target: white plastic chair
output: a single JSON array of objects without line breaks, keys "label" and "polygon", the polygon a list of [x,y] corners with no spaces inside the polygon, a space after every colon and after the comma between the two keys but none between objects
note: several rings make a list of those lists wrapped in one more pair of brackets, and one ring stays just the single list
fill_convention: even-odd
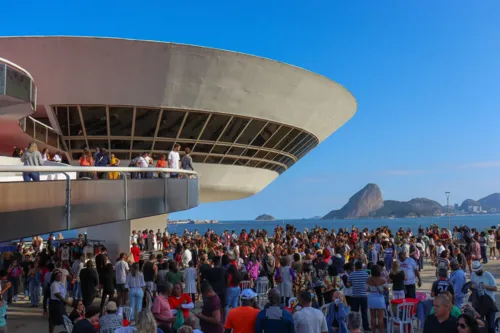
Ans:
[{"label": "white plastic chair", "polygon": [[65,315],[63,315],[63,323],[64,329],[65,329],[67,333],[72,333],[74,325],[73,324],[71,320]]},{"label": "white plastic chair", "polygon": [[267,281],[258,281],[256,284],[256,293],[260,294],[267,293],[267,292],[269,288],[269,282]]},{"label": "white plastic chair", "polygon": [[121,307],[124,315],[125,319],[130,322],[131,321],[132,313],[132,308],[130,307]]},{"label": "white plastic chair", "polygon": [[245,280],[240,282],[240,287],[242,291],[246,289],[247,289],[251,288],[252,284],[252,281],[248,280]]},{"label": "white plastic chair", "polygon": [[391,315],[389,319],[388,326],[388,331],[392,333],[397,325],[399,328],[399,333],[405,333],[407,327],[409,328],[408,332],[414,332],[413,325],[414,316],[412,313],[415,309],[416,305],[413,303],[403,303],[397,305],[396,314],[392,313],[392,305],[390,305]]}]

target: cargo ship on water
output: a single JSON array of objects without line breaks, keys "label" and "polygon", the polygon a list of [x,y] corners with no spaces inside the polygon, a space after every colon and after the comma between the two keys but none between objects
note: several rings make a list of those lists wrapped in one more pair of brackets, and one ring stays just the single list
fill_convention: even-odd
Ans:
[{"label": "cargo ship on water", "polygon": [[174,220],[168,221],[168,224],[170,225],[174,224],[172,225],[193,224],[217,224],[220,222],[217,220],[193,220],[187,219],[189,220]]}]

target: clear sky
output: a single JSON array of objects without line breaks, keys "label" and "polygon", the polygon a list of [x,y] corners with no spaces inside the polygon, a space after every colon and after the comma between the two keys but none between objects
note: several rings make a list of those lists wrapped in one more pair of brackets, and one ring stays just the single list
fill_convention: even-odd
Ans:
[{"label": "clear sky", "polygon": [[477,199],[500,190],[500,159],[498,146],[500,142],[500,1],[371,1],[162,1],[11,1],[2,3],[1,35],[72,35],[118,37],[168,41],[220,48],[263,56],[299,66],[326,76],[344,85],[356,98],[359,104],[356,115],[346,124],[259,194],[243,200],[202,205],[188,212],[172,214],[172,218],[229,219],[252,219],[263,212],[279,218],[299,218],[325,214],[330,210],[341,207],[352,194],[371,181],[381,187],[384,199],[407,200],[416,197],[426,197],[445,203],[444,191],[451,191],[452,204],[468,198]]}]

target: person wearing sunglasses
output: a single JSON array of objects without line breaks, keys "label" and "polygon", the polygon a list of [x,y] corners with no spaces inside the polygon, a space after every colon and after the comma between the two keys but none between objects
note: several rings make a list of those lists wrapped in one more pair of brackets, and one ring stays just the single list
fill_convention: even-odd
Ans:
[{"label": "person wearing sunglasses", "polygon": [[464,313],[459,316],[457,320],[457,327],[458,333],[479,333],[479,327],[477,322],[473,317],[468,314]]}]

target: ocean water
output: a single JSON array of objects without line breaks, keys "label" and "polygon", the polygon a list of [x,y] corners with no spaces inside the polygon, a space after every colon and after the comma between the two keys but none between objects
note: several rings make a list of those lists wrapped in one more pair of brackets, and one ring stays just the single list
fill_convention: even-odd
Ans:
[{"label": "ocean water", "polygon": [[[405,229],[410,228],[415,234],[421,224],[424,228],[434,223],[444,228],[448,226],[448,216],[443,216],[439,217],[411,218],[385,219],[364,219],[342,220],[330,220],[294,219],[270,221],[240,220],[241,221],[221,221],[217,224],[174,224],[168,225],[168,232],[182,234],[185,229],[191,231],[198,230],[201,234],[209,229],[213,229],[217,234],[221,234],[225,230],[234,230],[239,234],[243,228],[248,232],[252,229],[265,229],[272,235],[276,226],[290,224],[295,226],[299,231],[303,231],[306,227],[309,230],[317,226],[331,230],[333,227],[337,232],[339,228],[347,228],[351,229],[351,227],[374,229],[380,226],[388,226],[391,230],[395,231],[402,227]],[[500,215],[479,215],[475,216],[451,216],[450,221],[451,227],[464,225],[481,230],[500,224]],[[84,230],[72,230],[63,232],[62,233],[65,239],[75,237],[79,233],[83,233]],[[46,240],[48,235],[41,236]],[[100,239],[106,239],[105,235]]]}]

